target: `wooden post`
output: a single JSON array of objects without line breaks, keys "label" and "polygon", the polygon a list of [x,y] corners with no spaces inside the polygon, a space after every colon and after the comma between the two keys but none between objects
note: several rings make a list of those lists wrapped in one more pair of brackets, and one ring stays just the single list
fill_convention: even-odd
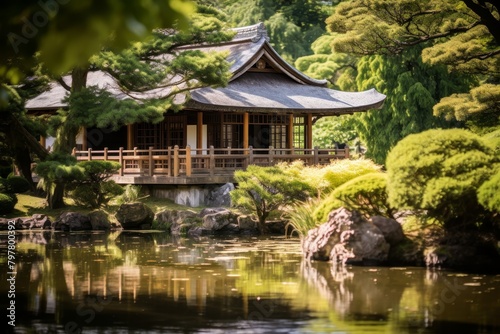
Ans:
[{"label": "wooden post", "polygon": [[124,175],[124,168],[123,151],[123,147],[120,147],[119,150],[119,162],[121,166],[120,168],[119,175],[122,176]]},{"label": "wooden post", "polygon": [[268,163],[269,166],[273,165],[274,158],[275,152],[274,153],[274,148],[273,146],[269,146]]},{"label": "wooden post", "polygon": [[[293,114],[290,114],[289,117],[287,131],[287,148],[294,150],[293,149],[293,138],[294,118]],[[293,154],[292,152],[291,154]]]},{"label": "wooden post", "polygon": [[151,146],[150,145],[148,154],[149,162],[149,166],[148,174],[149,176],[153,176],[154,167],[153,152],[153,147]]},{"label": "wooden post", "polygon": [[213,176],[215,171],[215,160],[214,147],[212,144],[209,149],[209,163],[210,175]]},{"label": "wooden post", "polygon": [[128,126],[127,124],[127,150],[132,150],[133,148],[133,124],[129,124]]},{"label": "wooden post", "polygon": [[249,149],[249,157],[248,161],[249,160],[248,164],[250,165],[254,163],[254,159],[253,146],[250,146]]},{"label": "wooden post", "polygon": [[197,144],[196,149],[202,149],[203,143],[203,112],[198,112],[197,115],[197,133],[196,138]]},{"label": "wooden post", "polygon": [[107,161],[108,159],[108,149],[106,146],[104,149],[104,161]]},{"label": "wooden post", "polygon": [[170,176],[172,175],[172,151],[170,146],[169,145],[167,153],[168,161],[168,166],[167,175]]},{"label": "wooden post", "polygon": [[348,159],[350,158],[350,152],[349,147],[346,143],[345,150],[345,158]]},{"label": "wooden post", "polygon": [[306,143],[305,148],[307,149],[311,149],[312,147],[312,125],[313,127],[312,120],[312,114],[308,113],[310,114],[307,114],[306,125]]},{"label": "wooden post", "polygon": [[91,161],[92,159],[92,148],[88,148],[88,161]]},{"label": "wooden post", "polygon": [[186,167],[186,176],[191,176],[192,172],[192,163],[191,152],[191,148],[188,144],[188,146],[186,146]]},{"label": "wooden post", "polygon": [[249,144],[249,113],[247,112],[246,111],[243,115],[243,148],[246,149],[248,148]]},{"label": "wooden post", "polygon": [[319,149],[318,147],[314,147],[314,152],[313,163],[314,165],[318,165],[319,163]]},{"label": "wooden post", "polygon": [[176,145],[174,146],[173,169],[173,175],[174,177],[178,177],[179,175],[179,149],[178,145]]}]

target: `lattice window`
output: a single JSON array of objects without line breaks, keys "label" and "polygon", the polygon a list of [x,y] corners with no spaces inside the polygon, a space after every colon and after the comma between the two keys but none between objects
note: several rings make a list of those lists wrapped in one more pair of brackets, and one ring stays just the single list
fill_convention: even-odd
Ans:
[{"label": "lattice window", "polygon": [[271,145],[275,148],[286,148],[286,135],[287,129],[286,125],[272,125],[271,128],[271,140],[270,145]]},{"label": "lattice window", "polygon": [[305,148],[305,132],[306,118],[303,116],[295,116],[294,118],[293,131],[293,147],[296,148]]},{"label": "lattice window", "polygon": [[162,142],[162,138],[161,133],[162,123],[156,124],[144,123],[136,124],[135,131],[135,145],[140,149],[147,149],[150,147],[161,148]]},{"label": "lattice window", "polygon": [[169,116],[166,120],[166,127],[167,137],[166,135],[167,142],[167,146],[173,147],[177,145],[182,148],[186,146],[186,116]]}]

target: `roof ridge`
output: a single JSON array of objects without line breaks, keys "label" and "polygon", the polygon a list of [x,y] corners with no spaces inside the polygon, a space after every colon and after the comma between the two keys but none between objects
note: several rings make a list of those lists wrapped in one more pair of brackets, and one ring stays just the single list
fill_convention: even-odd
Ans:
[{"label": "roof ridge", "polygon": [[232,41],[246,40],[250,40],[256,42],[264,37],[269,42],[269,37],[267,31],[263,22],[258,23],[253,25],[241,27],[233,28],[231,30],[235,31],[236,35],[234,36]]}]

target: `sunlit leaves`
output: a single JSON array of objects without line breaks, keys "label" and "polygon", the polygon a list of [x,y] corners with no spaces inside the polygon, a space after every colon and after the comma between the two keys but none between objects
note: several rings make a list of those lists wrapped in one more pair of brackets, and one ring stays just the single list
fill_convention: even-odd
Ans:
[{"label": "sunlit leaves", "polygon": [[460,222],[466,224],[472,224],[478,219],[481,212],[478,202],[476,193],[479,187],[492,176],[499,162],[499,158],[485,141],[468,131],[459,129],[447,130],[436,129],[409,136],[399,142],[389,155],[387,159],[387,168],[389,179],[388,194],[391,205],[400,209],[427,210],[428,215],[438,219],[447,224]]}]

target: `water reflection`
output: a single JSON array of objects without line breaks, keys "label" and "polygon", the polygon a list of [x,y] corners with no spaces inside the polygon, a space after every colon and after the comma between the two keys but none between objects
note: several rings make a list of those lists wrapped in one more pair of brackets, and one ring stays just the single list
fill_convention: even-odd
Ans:
[{"label": "water reflection", "polygon": [[[376,332],[395,333],[406,332],[439,333],[457,328],[484,333],[500,330],[498,315],[500,276],[471,275],[447,272],[432,272],[417,268],[332,268],[329,264],[303,262],[298,239],[267,239],[178,239],[162,233],[124,231],[109,233],[77,233],[31,232],[17,235],[16,264],[16,333],[134,333],[138,331],[153,333],[229,332],[248,333],[287,333]],[[1,267],[7,268],[7,236],[1,234]],[[7,269],[0,274],[2,296],[7,294]],[[6,309],[8,301],[2,298],[1,309]]]}]

